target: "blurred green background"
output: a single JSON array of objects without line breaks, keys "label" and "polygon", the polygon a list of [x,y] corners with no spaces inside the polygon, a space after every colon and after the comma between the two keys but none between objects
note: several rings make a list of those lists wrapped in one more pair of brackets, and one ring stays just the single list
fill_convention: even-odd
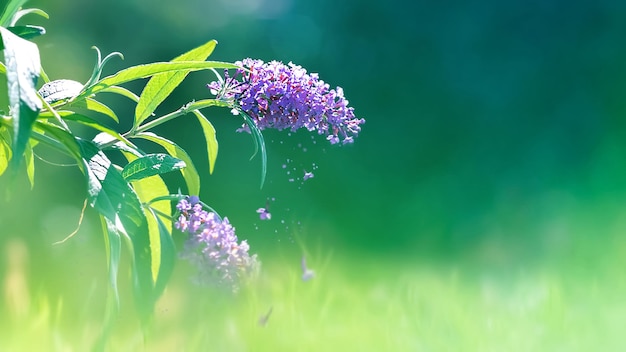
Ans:
[{"label": "blurred green background", "polygon": [[[84,82],[89,78],[95,58],[92,44],[107,52],[122,51],[125,60],[111,60],[104,72],[109,74],[130,65],[170,59],[213,38],[220,42],[210,59],[230,62],[247,57],[298,63],[333,86],[341,86],[358,116],[368,120],[355,144],[337,147],[303,133],[266,132],[269,164],[267,184],[259,190],[260,158],[248,160],[254,149],[250,136],[234,132],[241,122],[220,109],[205,111],[217,128],[220,147],[215,173],[210,176],[196,121],[188,115],[157,130],[189,151],[203,177],[202,198],[233,222],[241,239],[246,237],[263,262],[270,263],[281,255],[297,259],[304,252],[314,264],[341,263],[350,274],[368,278],[368,271],[378,268],[393,280],[399,271],[426,265],[453,267],[505,277],[521,271],[557,272],[575,283],[605,278],[621,283],[626,251],[626,106],[623,96],[626,86],[626,4],[619,1],[402,1],[190,0],[178,1],[114,0],[106,1],[32,0],[26,5],[43,9],[51,15],[50,20],[33,19],[47,28],[47,35],[38,39],[44,68],[51,79],[69,78]],[[62,248],[48,246],[74,229],[83,199],[82,176],[73,168],[60,168],[38,163],[36,188],[16,191],[1,207],[2,242],[14,235],[25,238],[43,264],[52,262],[57,271],[81,272],[63,259],[91,262],[105,284],[104,256],[96,218],[90,212],[78,236]],[[209,96],[204,85],[213,79],[210,73],[194,73],[157,112],[168,113],[190,100]],[[288,182],[287,170],[298,173],[315,168],[315,177],[303,184]],[[114,97],[109,102],[129,117],[121,124],[128,128],[133,107]],[[261,223],[255,211],[269,200],[273,221]],[[72,280],[55,275],[53,286],[63,287]],[[138,93],[141,85],[128,85]]]}]

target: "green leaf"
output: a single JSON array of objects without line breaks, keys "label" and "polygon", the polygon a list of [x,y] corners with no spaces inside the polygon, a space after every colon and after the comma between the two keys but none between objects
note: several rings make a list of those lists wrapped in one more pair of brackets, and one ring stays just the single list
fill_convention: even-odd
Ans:
[{"label": "green leaf", "polygon": [[11,141],[9,133],[6,128],[0,126],[0,176],[5,172],[7,168],[12,155],[11,146],[10,148]]},{"label": "green leaf", "polygon": [[34,153],[32,147],[33,142],[31,140],[31,143],[28,143],[25,152],[24,157],[25,159],[27,176],[32,190],[34,187],[34,182],[35,182],[34,178],[35,174]]},{"label": "green leaf", "polygon": [[263,136],[261,131],[256,124],[249,115],[242,111],[243,110],[238,110],[239,112],[244,118],[245,123],[247,124],[251,132],[251,134],[255,143],[255,151],[251,158],[251,159],[255,157],[260,148],[261,154],[262,167],[261,184],[261,188],[263,187],[267,171],[267,157],[266,148]]},{"label": "green leaf", "polygon": [[205,100],[200,100],[192,102],[185,106],[185,108],[189,111],[203,109],[203,108],[215,106],[220,107],[230,107],[231,105],[227,102],[221,100],[215,99],[203,99]]},{"label": "green leaf", "polygon": [[[40,121],[36,121],[35,126],[38,130],[42,131],[47,135],[53,136],[53,141],[57,142],[57,144],[48,144],[64,152],[76,159],[77,161],[81,161],[81,155],[80,148],[77,141],[76,137],[64,129],[56,125]],[[79,167],[83,166],[79,162]]]},{"label": "green leaf", "polygon": [[132,249],[132,265],[134,294],[142,321],[146,322],[151,314],[155,303],[154,290],[154,283],[151,269],[152,261],[150,237],[147,219],[137,195],[110,161],[96,146],[92,141],[78,140],[80,145],[83,164],[88,184],[88,198],[92,207],[111,222],[119,232],[129,239]]},{"label": "green leaf", "polygon": [[[146,204],[156,198],[160,197],[169,193],[167,186],[160,176],[155,175],[132,182],[133,188],[142,203]],[[147,216],[150,239],[150,247],[152,262],[151,268],[152,274],[152,279],[156,282],[158,276],[160,271],[163,267],[161,263],[162,252],[159,225],[154,216]],[[166,217],[165,221],[166,227],[171,229],[172,225],[171,220],[171,207],[169,203],[165,202],[160,202],[151,206]],[[137,160],[137,155],[124,151],[122,153],[130,163]],[[161,293],[156,293],[156,298]]]},{"label": "green leaf", "polygon": [[139,101],[139,97],[131,91],[125,88],[118,86],[111,86],[100,91],[103,92],[107,92],[116,94],[121,95],[128,98],[136,103]]},{"label": "green leaf", "polygon": [[0,73],[5,74],[6,74],[6,67],[1,61],[0,63]]},{"label": "green leaf", "polygon": [[23,26],[18,26],[8,27],[7,29],[19,37],[26,39],[30,39],[35,37],[40,36],[46,33],[45,28],[40,26],[28,25]]},{"label": "green leaf", "polygon": [[162,154],[150,154],[137,159],[127,164],[122,171],[122,177],[128,182],[142,179],[148,177],[165,173],[180,169],[186,166],[184,161],[173,157],[167,154]]},{"label": "green leaf", "polygon": [[7,73],[8,93],[11,115],[13,119],[14,134],[12,150],[14,155],[10,162],[17,169],[29,139],[32,126],[42,106],[36,88],[40,67],[39,52],[36,45],[15,35],[5,28],[0,27],[0,31],[4,45],[4,51]]},{"label": "green leaf", "polygon": [[135,80],[149,77],[161,73],[182,70],[196,71],[201,70],[224,68],[225,69],[233,69],[239,67],[231,63],[212,61],[185,61],[183,62],[160,62],[135,66],[122,70],[113,75],[104,78],[87,89],[82,95],[88,96],[111,86],[120,84]]},{"label": "green leaf", "polygon": [[29,14],[34,14],[38,15],[47,19],[49,19],[49,15],[44,11],[40,9],[35,8],[31,8],[29,9],[23,9],[16,12],[11,21],[10,26],[15,26],[16,23],[23,17]]},{"label": "green leaf", "polygon": [[[159,297],[163,292],[167,283],[170,278],[174,268],[176,256],[176,250],[174,242],[172,238],[171,232],[168,227],[156,213],[151,208],[150,210],[154,219],[157,223],[158,227],[160,250],[159,254],[160,256],[160,263],[158,273],[155,284],[155,297]],[[158,254],[153,251],[153,258]],[[168,207],[169,207],[169,203],[165,203]]]},{"label": "green leaf", "polygon": [[91,98],[85,98],[87,99],[76,100],[70,104],[70,108],[77,108],[100,113],[105,115],[111,118],[117,123],[119,123],[119,119],[113,110],[107,106],[100,102]]},{"label": "green leaf", "polygon": [[103,227],[106,254],[109,277],[109,282],[112,294],[113,294],[116,307],[119,306],[119,300],[118,281],[119,264],[121,256],[121,238],[116,226],[113,222],[101,214],[100,217]]},{"label": "green leaf", "polygon": [[4,9],[0,18],[0,26],[5,27],[10,26],[15,15],[26,2],[28,0],[9,0]]},{"label": "green leaf", "polygon": [[[140,99],[136,107],[134,127],[138,127],[144,120],[151,116],[155,110],[171,93],[184,79],[191,70],[178,70],[164,73],[156,74],[148,81],[141,94]],[[213,51],[217,43],[214,39],[205,44],[175,58],[170,62],[199,61],[203,61],[207,59]]]},{"label": "green leaf", "polygon": [[212,175],[218,152],[218,142],[216,136],[216,131],[214,127],[208,119],[198,110],[194,110],[193,113],[198,119],[201,125],[205,139],[206,143],[209,162],[209,171]]},{"label": "green leaf", "polygon": [[[80,114],[73,111],[65,110],[60,110],[56,112],[65,120],[76,122],[81,124],[95,129],[108,134],[112,136],[116,139],[123,142],[128,144],[129,142],[122,136],[116,131],[101,124],[95,120],[85,115]],[[53,118],[53,114],[49,112],[45,112],[40,114],[40,118]]]},{"label": "green leaf", "polygon": [[150,132],[144,132],[136,135],[135,137],[145,139],[161,145],[170,155],[185,162],[186,166],[185,168],[181,169],[181,173],[187,185],[188,193],[192,195],[199,195],[200,187],[200,177],[191,159],[184,149],[183,149],[173,142],[167,139]]}]

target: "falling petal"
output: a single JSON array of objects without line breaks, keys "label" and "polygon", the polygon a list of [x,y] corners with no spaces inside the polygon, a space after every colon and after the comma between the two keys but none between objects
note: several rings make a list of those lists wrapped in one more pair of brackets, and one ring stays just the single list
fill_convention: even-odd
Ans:
[{"label": "falling petal", "polygon": [[307,281],[311,280],[315,275],[314,271],[308,268],[307,269],[306,261],[304,257],[302,257],[301,262],[301,266],[303,274],[302,275],[302,280],[306,282]]},{"label": "falling petal", "polygon": [[273,307],[270,307],[268,312],[264,315],[263,315],[259,318],[258,323],[261,326],[266,326],[269,318],[273,310]]}]

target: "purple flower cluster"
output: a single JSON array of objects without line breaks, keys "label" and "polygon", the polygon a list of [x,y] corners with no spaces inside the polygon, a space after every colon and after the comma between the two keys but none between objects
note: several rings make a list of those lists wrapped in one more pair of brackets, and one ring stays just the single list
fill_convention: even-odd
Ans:
[{"label": "purple flower cluster", "polygon": [[[326,135],[332,145],[340,141],[344,144],[353,142],[365,120],[355,117],[353,108],[348,106],[341,87],[332,89],[314,73],[308,74],[305,69],[291,62],[287,65],[277,61],[265,62],[248,58],[235,63],[241,67],[231,78],[226,70],[224,80],[211,82],[207,86],[217,98],[232,102],[254,120],[259,129],[274,128],[279,130],[288,129],[295,131],[302,128],[312,131],[316,130],[320,134]],[[246,125],[240,130],[248,130]]]},{"label": "purple flower cluster", "polygon": [[197,279],[199,283],[222,287],[226,287],[236,290],[239,282],[257,271],[260,265],[255,255],[249,256],[249,246],[245,240],[240,242],[235,234],[235,228],[231,225],[226,217],[220,219],[216,213],[205,211],[197,196],[193,196],[180,200],[176,207],[180,213],[179,217],[175,224],[176,228],[189,234],[182,257],[193,263],[198,269]]}]

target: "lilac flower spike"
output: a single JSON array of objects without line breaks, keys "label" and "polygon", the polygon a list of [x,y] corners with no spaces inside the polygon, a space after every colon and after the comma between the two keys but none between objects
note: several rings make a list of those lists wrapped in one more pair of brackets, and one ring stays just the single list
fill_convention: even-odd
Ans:
[{"label": "lilac flower spike", "polygon": [[198,197],[193,196],[180,200],[176,207],[180,213],[179,217],[175,224],[176,228],[189,234],[182,257],[188,260],[198,268],[197,280],[199,283],[222,287],[227,287],[237,291],[239,282],[257,271],[260,265],[255,255],[249,256],[249,245],[245,240],[240,242],[235,234],[235,228],[231,225],[226,217],[220,219],[215,212],[208,212],[203,209]]},{"label": "lilac flower spike", "polygon": [[[303,128],[325,135],[332,145],[340,142],[344,144],[352,143],[366,120],[355,117],[353,108],[349,106],[341,87],[332,89],[314,73],[308,74],[305,69],[290,62],[287,66],[281,62],[273,61],[266,63],[248,58],[235,63],[241,67],[231,78],[226,70],[224,80],[211,82],[207,86],[218,98],[232,103],[252,118],[260,130],[268,128],[297,130]],[[240,130],[250,131],[245,124]]]}]

